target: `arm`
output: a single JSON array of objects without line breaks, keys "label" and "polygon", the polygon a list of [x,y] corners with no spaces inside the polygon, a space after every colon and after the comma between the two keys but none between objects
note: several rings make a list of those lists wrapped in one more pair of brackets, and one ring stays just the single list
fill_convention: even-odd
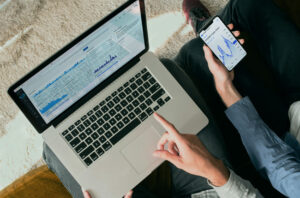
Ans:
[{"label": "arm", "polygon": [[155,113],[154,116],[159,123],[165,128],[167,132],[162,137],[158,143],[157,149],[154,153],[154,156],[167,160],[177,167],[191,174],[203,177],[208,179],[208,183],[214,188],[220,197],[243,198],[262,197],[258,191],[252,186],[250,182],[246,181],[239,177],[233,172],[228,170],[225,166],[222,161],[211,155],[196,135],[180,134],[175,127],[159,115]]},{"label": "arm", "polygon": [[208,47],[204,46],[205,57],[208,63],[209,68],[214,77],[216,89],[226,106],[229,107],[226,112],[227,115],[230,120],[237,129],[241,136],[244,145],[250,157],[252,162],[256,168],[258,170],[269,178],[273,186],[282,193],[290,197],[297,197],[300,193],[300,160],[295,156],[295,151],[279,138],[262,120],[259,116],[254,107],[248,98],[243,99],[234,86],[232,82],[234,76],[233,71],[229,73],[221,63],[213,57],[212,53]]}]

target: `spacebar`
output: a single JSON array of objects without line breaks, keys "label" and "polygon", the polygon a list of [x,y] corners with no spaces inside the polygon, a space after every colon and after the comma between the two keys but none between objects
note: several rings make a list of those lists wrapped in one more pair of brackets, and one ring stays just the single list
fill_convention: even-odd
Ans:
[{"label": "spacebar", "polygon": [[124,128],[120,131],[114,136],[110,139],[110,140],[112,144],[116,144],[119,141],[126,135],[140,124],[142,122],[137,118],[135,119]]}]

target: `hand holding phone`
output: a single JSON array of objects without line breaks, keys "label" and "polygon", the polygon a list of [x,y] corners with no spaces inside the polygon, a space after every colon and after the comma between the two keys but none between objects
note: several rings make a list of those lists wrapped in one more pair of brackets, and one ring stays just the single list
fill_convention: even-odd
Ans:
[{"label": "hand holding phone", "polygon": [[216,16],[204,26],[200,32],[200,37],[205,43],[212,51],[217,58],[221,61],[226,68],[230,71],[245,57],[247,53],[241,45],[241,44],[235,37],[222,21],[218,16]]}]

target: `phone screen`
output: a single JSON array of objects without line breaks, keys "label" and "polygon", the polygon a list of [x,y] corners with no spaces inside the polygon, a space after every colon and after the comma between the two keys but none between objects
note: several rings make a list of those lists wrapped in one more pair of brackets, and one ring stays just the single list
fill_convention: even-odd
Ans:
[{"label": "phone screen", "polygon": [[215,17],[210,25],[206,28],[201,31],[200,34],[201,39],[204,41],[213,52],[220,61],[224,64],[226,68],[230,71],[245,57],[247,53],[246,52],[241,45],[230,31],[221,20],[219,17]]}]

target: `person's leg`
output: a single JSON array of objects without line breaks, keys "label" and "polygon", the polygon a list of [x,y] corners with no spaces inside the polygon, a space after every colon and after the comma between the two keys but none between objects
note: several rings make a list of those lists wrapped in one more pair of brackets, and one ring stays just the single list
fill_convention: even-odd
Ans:
[{"label": "person's leg", "polygon": [[300,31],[287,15],[274,4],[272,0],[231,0],[226,7],[220,14],[223,20],[227,23],[233,22],[240,30],[248,32],[253,37],[262,57],[264,57],[279,83],[282,93],[285,96],[288,106],[295,101],[300,100],[300,52],[299,48],[300,40]]},{"label": "person's leg", "polygon": [[[204,100],[193,83],[185,72],[173,61],[166,59],[162,59],[161,61],[165,66],[168,70],[185,90],[209,119],[209,124],[202,130],[197,135],[206,147],[212,154],[218,158],[223,160],[227,166],[231,167],[228,158],[227,153],[222,136],[219,129],[214,121],[214,119],[206,104]],[[173,197],[190,197],[191,193],[202,192],[200,191],[211,189],[211,187],[207,184],[207,180],[204,178],[192,175],[185,172],[181,170],[170,164],[172,172],[172,185]]]},{"label": "person's leg", "polygon": [[81,188],[81,187],[73,177],[64,166],[52,151],[47,145],[47,144],[44,143],[43,146],[43,157],[49,169],[56,174],[63,184],[68,191],[69,191],[73,198],[83,198],[83,194]]}]

